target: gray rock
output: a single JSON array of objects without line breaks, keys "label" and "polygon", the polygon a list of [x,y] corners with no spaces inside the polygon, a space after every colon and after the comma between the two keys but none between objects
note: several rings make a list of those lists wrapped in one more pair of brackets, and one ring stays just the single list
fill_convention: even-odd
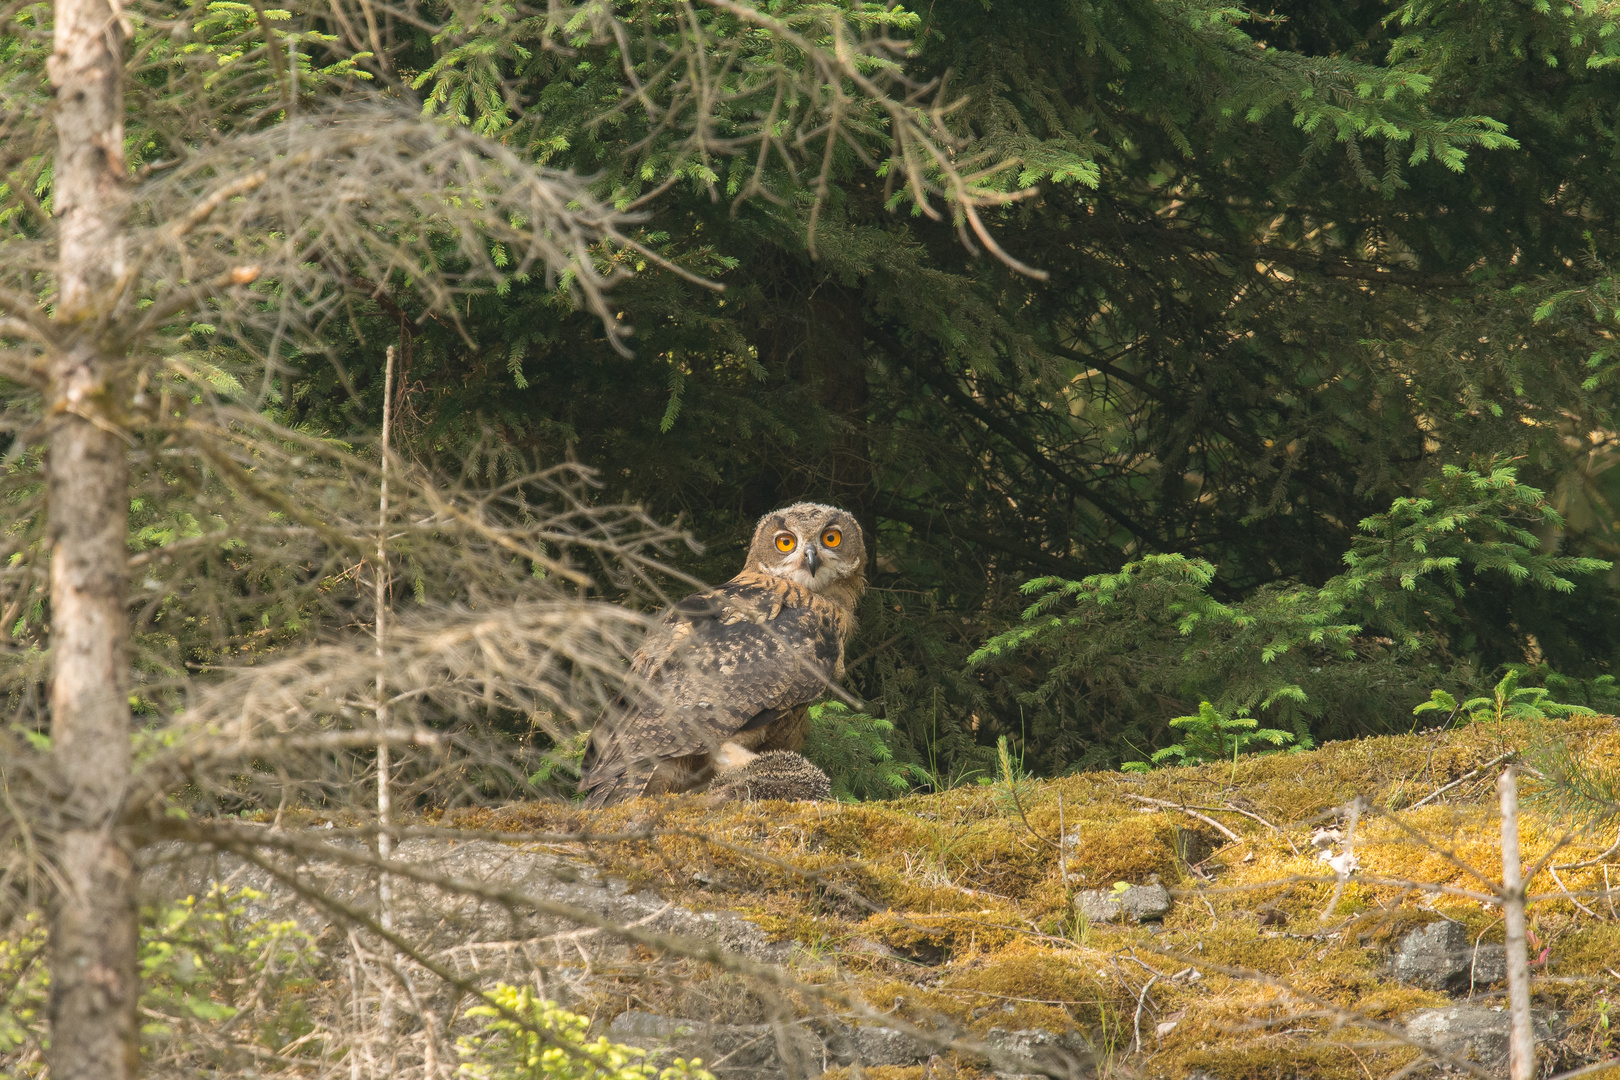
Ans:
[{"label": "gray rock", "polygon": [[[930,1050],[910,1034],[891,1028],[876,1026],[858,1026],[853,1029],[853,1051],[863,1065],[872,1066],[906,1066],[922,1063],[929,1057]],[[839,1064],[849,1064],[841,1060]]]},{"label": "gray rock", "polygon": [[1448,920],[1440,920],[1415,929],[1404,936],[1397,945],[1390,962],[1390,976],[1401,982],[1437,991],[1466,992],[1472,987],[1483,988],[1506,978],[1505,949],[1500,945],[1475,945],[1462,925]]},{"label": "gray rock", "polygon": [[[569,916],[575,912],[652,932],[694,938],[759,962],[786,962],[793,946],[769,941],[764,931],[733,912],[700,912],[667,902],[650,891],[632,891],[622,882],[604,877],[593,868],[546,852],[486,841],[455,842],[433,839],[409,839],[398,845],[394,857],[437,875],[508,894],[504,897],[480,897],[395,876],[393,885],[395,926],[431,950],[485,942],[521,940],[534,950],[534,959],[562,964],[622,960],[632,946]],[[201,890],[210,880],[231,881],[232,887],[249,886],[267,895],[249,914],[296,919],[307,931],[318,934],[334,921],[329,913],[306,902],[268,872],[230,856],[179,856],[171,849],[155,853],[164,865],[143,876],[149,882],[163,882],[165,893],[183,895]],[[369,914],[377,910],[374,872],[335,861],[286,859],[279,867],[335,901]],[[332,848],[364,851],[360,844],[338,842]]]},{"label": "gray rock", "polygon": [[606,1033],[615,1041],[660,1052],[660,1059],[701,1057],[717,1076],[745,1076],[733,1070],[788,1070],[785,1060],[816,1065],[809,1075],[818,1075],[830,1064],[846,1066],[857,1060],[864,1066],[910,1066],[926,1061],[931,1051],[919,1039],[897,1029],[874,1025],[851,1026],[825,1016],[802,1025],[778,1025],[729,1025],[663,1016],[640,1010],[629,1010],[612,1020]]},{"label": "gray rock", "polygon": [[[1479,1064],[1491,1071],[1506,1070],[1509,1051],[1511,1017],[1505,1008],[1482,1005],[1460,1004],[1444,1008],[1419,1011],[1407,1020],[1406,1029],[1408,1035],[1438,1051]],[[1542,1016],[1534,1015],[1532,1021],[1538,1043],[1551,1039],[1550,1027]]]},{"label": "gray rock", "polygon": [[648,1042],[666,1043],[696,1034],[697,1022],[664,1016],[640,1010],[629,1010],[620,1014],[610,1022],[607,1033],[612,1040],[644,1048]]},{"label": "gray rock", "polygon": [[987,1033],[985,1041],[992,1051],[991,1061],[997,1076],[1006,1079],[1025,1076],[1070,1078],[1089,1075],[1086,1065],[1092,1056],[1091,1049],[1077,1033],[1057,1034],[1041,1028],[1010,1030],[992,1027]]},{"label": "gray rock", "polygon": [[1077,893],[1075,900],[1075,907],[1092,923],[1124,921],[1139,922],[1162,919],[1171,909],[1171,898],[1164,886],[1157,884],[1133,885],[1118,893],[1112,890],[1088,890]]},{"label": "gray rock", "polygon": [[849,1025],[826,1015],[806,1022],[807,1027],[819,1033],[830,1059],[839,1066],[848,1066],[858,1060],[862,1066],[908,1066],[925,1062],[934,1051],[916,1038],[897,1029],[875,1024]]}]

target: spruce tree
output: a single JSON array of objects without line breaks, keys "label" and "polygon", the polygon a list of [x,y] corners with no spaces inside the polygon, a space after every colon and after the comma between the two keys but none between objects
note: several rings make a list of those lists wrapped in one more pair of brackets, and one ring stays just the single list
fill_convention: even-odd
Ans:
[{"label": "spruce tree", "polygon": [[[839,7],[911,42],[893,61],[975,161],[1002,167],[979,183],[1020,198],[980,216],[1007,261],[981,249],[970,223],[915,214],[900,185],[862,167],[883,154],[889,117],[868,110],[831,149],[812,124],[763,141],[751,125],[776,99],[739,73],[711,133],[647,120],[631,99],[679,100],[679,83],[622,58],[655,55],[656,46],[545,48],[538,24],[484,15],[432,40],[401,41],[398,56],[429,105],[540,159],[594,172],[599,193],[646,214],[639,236],[677,264],[727,286],[720,294],[651,266],[619,292],[631,356],[615,353],[590,320],[567,314],[544,289],[523,285],[469,305],[458,329],[433,323],[404,289],[370,315],[406,327],[413,374],[425,391],[411,427],[420,445],[448,449],[483,416],[509,445],[597,466],[610,490],[691,527],[709,546],[688,568],[712,580],[729,575],[756,514],[801,496],[842,500],[874,528],[874,578],[854,680],[924,758],[932,741],[982,756],[1000,733],[1029,734],[1043,769],[1117,758],[1124,730],[1158,731],[1198,700],[1140,701],[1122,713],[1024,699],[1046,676],[1017,666],[966,674],[968,653],[1018,619],[1020,585],[1039,574],[1078,580],[1154,553],[1208,560],[1213,595],[1228,602],[1334,578],[1361,522],[1453,467],[1509,456],[1567,521],[1542,533],[1578,556],[1614,556],[1607,281],[1614,27],[1598,9],[1280,4],[1250,14],[1209,6],[963,3],[918,10]],[[1570,675],[1597,676],[1613,659],[1612,587],[1591,579],[1570,599],[1486,578],[1470,583],[1438,650],[1422,656],[1461,684],[1487,685],[1499,664],[1537,658]],[[377,414],[340,407],[313,371],[298,414],[334,430],[363,429]],[[1314,722],[1319,738],[1401,724],[1333,698]],[[723,12],[704,10],[712,34],[734,41]]]}]

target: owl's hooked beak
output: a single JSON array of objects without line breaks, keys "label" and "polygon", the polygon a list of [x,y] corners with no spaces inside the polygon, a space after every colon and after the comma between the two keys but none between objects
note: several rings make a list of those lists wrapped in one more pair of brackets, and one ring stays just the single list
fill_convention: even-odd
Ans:
[{"label": "owl's hooked beak", "polygon": [[802,562],[805,570],[810,576],[814,577],[822,561],[815,546],[811,545],[806,547],[802,558]]}]

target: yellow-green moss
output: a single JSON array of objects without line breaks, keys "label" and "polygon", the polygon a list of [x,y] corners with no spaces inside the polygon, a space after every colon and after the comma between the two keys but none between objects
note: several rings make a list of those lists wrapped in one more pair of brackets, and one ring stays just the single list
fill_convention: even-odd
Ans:
[{"label": "yellow-green moss", "polygon": [[[1325,1080],[1363,1080],[1368,1075],[1379,1076],[1390,1075],[1417,1055],[1409,1050],[1386,1053],[1363,1051],[1351,1052],[1342,1046],[1300,1047],[1296,1041],[1284,1039],[1262,1040],[1250,1034],[1244,1046],[1215,1048],[1191,1052],[1180,1058],[1181,1076],[1196,1068],[1219,1080],[1297,1080],[1303,1076]],[[1160,1074],[1155,1063],[1149,1063],[1155,1074]]]},{"label": "yellow-green moss", "polygon": [[[933,1080],[925,1066],[870,1066],[861,1068],[860,1073],[861,1080]],[[850,1068],[841,1066],[832,1068],[822,1075],[821,1080],[851,1080],[853,1074]]]},{"label": "yellow-green moss", "polygon": [[[994,1021],[1001,1027],[1044,1027],[1061,1031],[1073,1024],[1092,1027],[1101,1025],[1122,1008],[1127,998],[1118,979],[1099,976],[1093,959],[1077,950],[1055,951],[1037,944],[1019,942],[964,966],[942,982],[942,991],[981,997],[1001,1004]],[[1016,1023],[1007,1024],[1009,1005]]]},{"label": "yellow-green moss", "polygon": [[1144,883],[1156,877],[1171,886],[1182,878],[1177,863],[1176,840],[1177,824],[1163,811],[1146,814],[1132,811],[1112,818],[1088,818],[1069,823],[1069,835],[1077,841],[1071,848],[1070,869],[1078,885],[1085,888],[1108,887],[1117,881]]},{"label": "yellow-green moss", "polygon": [[[578,846],[609,871],[692,907],[741,909],[777,938],[801,942],[799,973],[813,981],[840,980],[877,1006],[926,1024],[946,1017],[971,1029],[1078,1026],[1094,1044],[1117,1051],[1134,1039],[1134,1009],[1151,971],[1157,975],[1142,1018],[1145,1054],[1130,1064],[1144,1077],[1180,1077],[1197,1068],[1221,1080],[1387,1076],[1411,1058],[1410,1049],[1345,1051],[1327,1020],[1288,1020],[1319,1007],[1237,971],[1263,972],[1301,992],[1376,1019],[1393,1020],[1446,999],[1381,978],[1388,948],[1414,927],[1444,916],[1462,923],[1471,937],[1500,941],[1499,911],[1473,897],[1414,889],[1400,882],[1427,882],[1482,895],[1500,873],[1499,832],[1492,776],[1484,774],[1424,808],[1402,810],[1528,739],[1525,725],[1483,723],[1445,734],[1356,740],[1305,753],[1255,757],[1232,763],[1156,771],[1143,777],[1098,772],[1027,785],[1021,815],[998,787],[975,787],[881,804],[708,804],[700,798],[650,799],[590,814],[556,803],[453,814],[456,824],[514,832],[667,830],[652,840]],[[1547,974],[1572,981],[1602,976],[1620,953],[1620,926],[1582,914],[1545,869],[1532,883],[1531,927],[1550,947]],[[1158,935],[1134,926],[1077,926],[1071,907],[1072,891],[1155,878],[1182,893]],[[1360,873],[1342,887],[1311,845],[1312,820],[1359,795],[1370,801],[1355,830]],[[1620,768],[1620,736],[1610,718],[1570,720],[1563,730],[1586,762]],[[1590,982],[1541,980],[1537,994],[1574,1012],[1577,1038],[1597,1038],[1598,1002]],[[1531,865],[1563,837],[1564,829],[1529,803],[1520,824],[1524,862]],[[1587,862],[1607,847],[1611,834],[1582,837],[1558,851],[1557,863]],[[1191,835],[1225,844],[1194,875],[1177,853]],[[1559,871],[1569,890],[1604,889],[1603,864]],[[1188,806],[1241,836],[1231,844],[1205,821],[1132,795]],[[863,1069],[873,1080],[914,1080],[924,1072],[908,1069]],[[1054,847],[1063,833],[1074,838],[1065,882]],[[1159,1042],[1155,1025],[1172,1014],[1177,1025]],[[1406,830],[1381,815],[1396,810]],[[1195,967],[1203,978],[1170,976]]]}]

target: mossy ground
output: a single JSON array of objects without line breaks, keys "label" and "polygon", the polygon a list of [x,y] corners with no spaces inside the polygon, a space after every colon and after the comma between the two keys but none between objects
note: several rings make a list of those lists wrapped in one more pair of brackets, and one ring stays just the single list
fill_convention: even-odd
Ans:
[{"label": "mossy ground", "polygon": [[[707,804],[700,796],[644,801],[589,814],[561,804],[525,804],[458,815],[457,824],[522,832],[658,828],[656,840],[576,846],[576,851],[685,905],[738,910],[801,949],[795,966],[807,982],[844,981],[876,1006],[932,1024],[946,1017],[982,1034],[992,1027],[1079,1031],[1103,1059],[1147,1076],[1181,1077],[1198,1068],[1221,1080],[1273,1077],[1365,1078],[1386,1075],[1413,1059],[1414,1051],[1342,1021],[1346,1012],[1385,1024],[1448,999],[1383,978],[1389,944],[1408,928],[1444,916],[1486,941],[1501,940],[1500,912],[1484,897],[1501,869],[1494,767],[1420,808],[1406,807],[1538,735],[1520,724],[1480,724],[1449,733],[1357,740],[1319,749],[1139,775],[1093,773],[1022,785],[1017,805],[1003,784],[873,804]],[[1620,919],[1594,891],[1620,882],[1620,857],[1611,852],[1588,866],[1542,870],[1531,882],[1530,925],[1548,956],[1534,971],[1537,1003],[1560,1012],[1560,1040],[1549,1056],[1561,1062],[1596,1060],[1608,1048],[1608,1003],[1620,996]],[[1073,914],[1073,892],[1155,880],[1177,892],[1176,905],[1160,928],[1085,924]],[[1571,825],[1536,811],[1531,783],[1521,828],[1524,862],[1531,866],[1565,837],[1552,865],[1592,862],[1613,840],[1613,830],[1566,839]],[[1367,807],[1354,832],[1360,873],[1340,889],[1311,843],[1312,832],[1358,795]],[[1557,731],[1589,765],[1620,769],[1620,731],[1611,717],[1565,721]],[[1235,842],[1190,814],[1145,799],[1192,808],[1239,836]],[[912,1077],[917,1070],[865,1070],[863,1076]],[[1055,847],[1066,834],[1067,876]]]}]

